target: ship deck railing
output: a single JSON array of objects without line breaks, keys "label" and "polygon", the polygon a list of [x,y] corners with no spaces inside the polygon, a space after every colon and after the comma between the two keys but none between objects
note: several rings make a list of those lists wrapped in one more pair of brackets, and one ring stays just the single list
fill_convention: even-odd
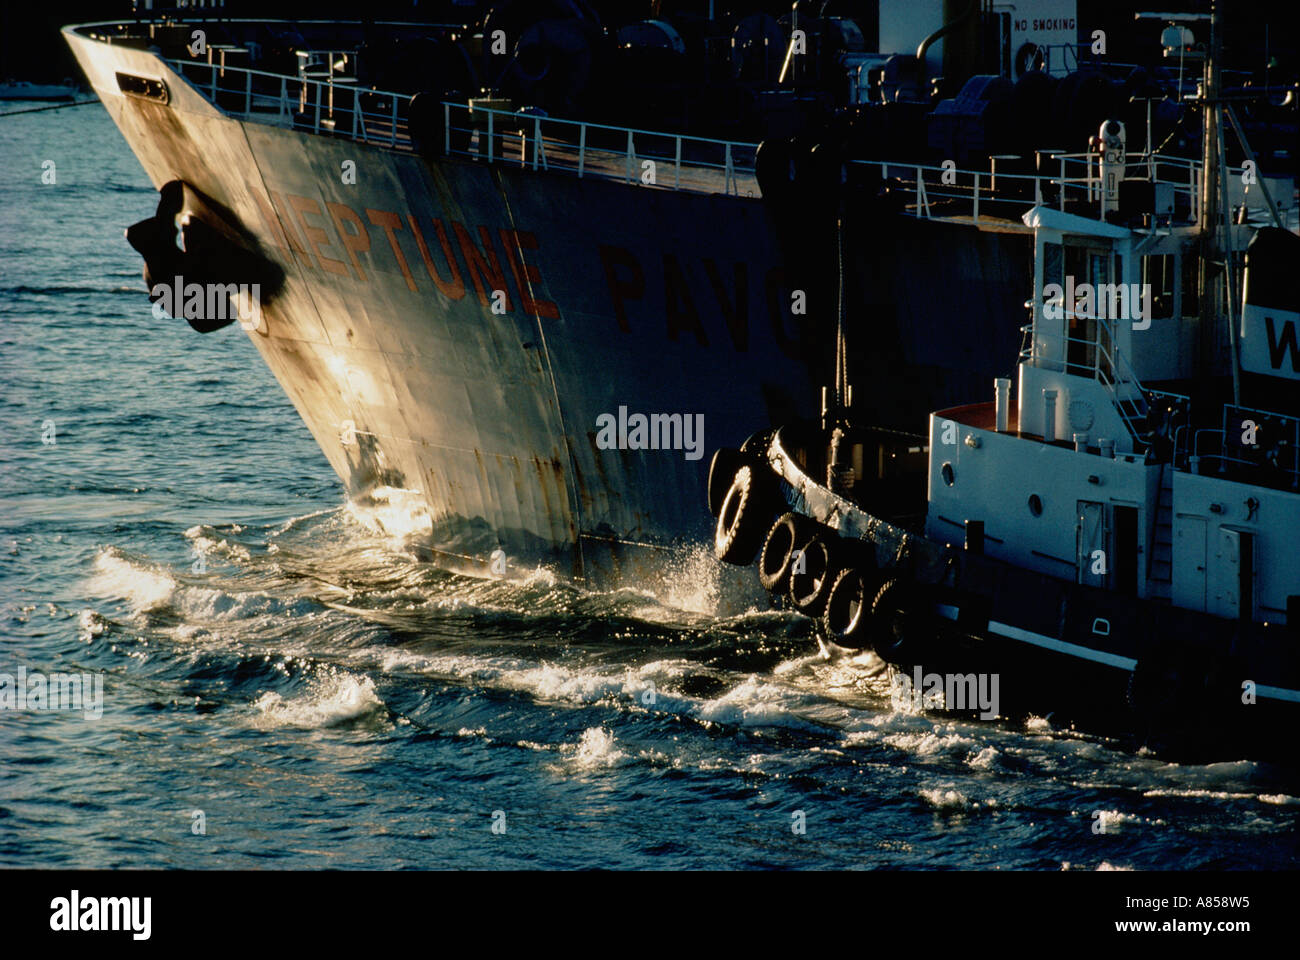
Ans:
[{"label": "ship deck railing", "polygon": [[[443,154],[536,170],[555,171],[682,191],[759,196],[754,173],[755,144],[571,120],[474,103],[440,102],[442,121],[435,145]],[[412,94],[363,88],[348,76],[297,76],[202,61],[169,59],[165,62],[222,112],[243,119],[407,151],[423,147],[411,122]]]},{"label": "ship deck railing", "polygon": [[[906,212],[918,218],[1014,224],[1019,229],[1021,214],[1031,206],[1053,206],[1063,211],[1084,206],[1095,212],[1104,192],[1100,156],[1094,151],[1072,153],[1054,149],[1040,149],[1031,158],[1018,155],[993,155],[987,169],[959,169],[953,162],[937,165],[880,160],[853,160],[852,164],[871,169],[903,198]],[[1169,155],[1128,152],[1125,162],[1127,176],[1171,187],[1173,213],[1155,218],[1165,224],[1195,224],[1199,209],[1201,161]],[[1244,167],[1229,168],[1230,182],[1242,184],[1242,201],[1262,213],[1268,209],[1261,189],[1244,178]],[[1009,168],[1032,160],[1037,173],[1021,173]]]},{"label": "ship deck railing", "polygon": [[[1095,336],[1083,338],[1034,330],[1033,323],[1022,326],[1021,362],[1040,368],[1093,379],[1107,391],[1113,407],[1126,427],[1136,453],[1149,453],[1161,435],[1172,439],[1168,454],[1177,469],[1188,469],[1190,451],[1179,445],[1179,435],[1190,419],[1192,401],[1188,395],[1143,386],[1124,353],[1118,349],[1113,330],[1105,318],[1068,311],[1065,319],[1077,317],[1095,321]],[[1225,426],[1230,408],[1225,408]],[[1050,344],[1060,344],[1054,351]]]},{"label": "ship deck railing", "polygon": [[444,102],[444,154],[504,163],[534,170],[556,170],[636,184],[680,190],[754,196],[760,193],[753,169],[757,144],[570,120],[522,111]]},{"label": "ship deck railing", "polygon": [[[551,117],[526,110],[502,109],[483,102],[440,101],[441,121],[433,135],[440,142],[425,145],[411,123],[412,94],[362,87],[354,77],[328,72],[321,76],[279,73],[203,60],[167,59],[163,61],[219,110],[244,119],[411,152],[426,147],[447,155],[541,171],[555,171],[665,189],[761,197],[754,170],[757,144]],[[994,155],[987,170],[886,160],[851,160],[852,165],[870,169],[904,197],[905,211],[919,218],[1023,227],[1019,217],[1030,205],[1097,205],[1103,193],[1099,154],[1042,149],[1031,157]],[[1171,186],[1176,214],[1163,222],[1194,222],[1199,204],[1201,162],[1169,155],[1131,152],[1125,157],[1128,174]],[[1253,202],[1260,188],[1244,187],[1247,200]],[[1231,168],[1232,182],[1241,183],[1242,168]],[[1037,173],[1015,172],[1031,160]]]},{"label": "ship deck railing", "polygon": [[354,78],[339,76],[320,78],[286,74],[196,60],[166,59],[165,63],[223,113],[252,121],[303,129],[313,133],[335,135],[403,150],[412,150],[407,111],[412,95],[359,87]]},{"label": "ship deck railing", "polygon": [[1237,404],[1224,404],[1220,427],[1181,426],[1175,437],[1174,469],[1203,476],[1214,476],[1280,489],[1300,491],[1300,418]]},{"label": "ship deck railing", "polygon": [[1095,324],[1093,336],[1084,338],[1036,330],[1033,323],[1021,327],[1022,337],[1021,362],[1034,367],[1092,379],[1105,388],[1116,411],[1127,428],[1137,451],[1144,452],[1149,445],[1146,422],[1149,410],[1148,391],[1141,383],[1127,358],[1118,348],[1114,332],[1106,318],[1095,315],[1066,311],[1064,320],[1085,319]]}]

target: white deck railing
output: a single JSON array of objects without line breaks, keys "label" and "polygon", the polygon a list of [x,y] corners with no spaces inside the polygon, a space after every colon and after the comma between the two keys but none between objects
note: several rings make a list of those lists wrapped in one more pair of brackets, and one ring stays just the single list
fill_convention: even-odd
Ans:
[{"label": "white deck railing", "polygon": [[532,169],[569,171],[580,177],[592,175],[620,181],[685,190],[759,196],[754,170],[755,144],[554,118],[523,112],[444,102],[444,153],[493,161],[503,161]]},{"label": "white deck railing", "polygon": [[[1213,471],[1226,476],[1234,469],[1252,471],[1251,479],[1259,480],[1258,471],[1271,472],[1274,482],[1267,485],[1278,486],[1284,484],[1292,490],[1300,490],[1300,419],[1270,411],[1233,404],[1224,404],[1221,427],[1195,430],[1189,448],[1181,450],[1183,461],[1175,465],[1194,473],[1205,473],[1209,464],[1214,464]],[[1259,432],[1255,444],[1238,442],[1246,422],[1254,422]]]},{"label": "white deck railing", "polygon": [[[1068,153],[1056,150],[1039,150],[1037,166],[1051,168],[1049,173],[1026,174],[1006,171],[1008,156],[991,157],[988,170],[961,170],[949,167],[864,159],[853,163],[878,169],[882,177],[908,198],[907,208],[915,217],[937,219],[969,218],[977,223],[982,219],[1017,220],[1028,206],[1046,205],[1065,210],[1067,202],[1083,201],[1093,203],[1101,199],[1102,181],[1098,154],[1086,152]],[[1144,169],[1151,180],[1172,187],[1176,209],[1194,211],[1198,208],[1200,162],[1158,154],[1130,153],[1125,164],[1132,173]]]},{"label": "white deck railing", "polygon": [[[756,144],[613,126],[490,107],[486,103],[443,102],[440,147],[445,154],[539,170],[556,171],[682,191],[760,196],[754,170]],[[247,120],[296,128],[404,151],[415,150],[410,123],[411,94],[360,88],[352,77],[334,75],[323,79],[282,74],[202,61],[171,59],[164,61],[223,112]],[[1101,189],[1099,158],[1095,153],[1042,150],[1037,153],[1038,174],[1014,173],[1006,169],[1011,156],[992,157],[987,171],[880,160],[853,160],[854,165],[876,168],[882,178],[905,197],[906,211],[919,218],[1018,221],[1026,207],[1045,203],[1064,210],[1068,201],[1098,201]],[[1126,164],[1131,172],[1145,170],[1149,178],[1172,187],[1177,208],[1195,216],[1199,200],[1200,162],[1158,154],[1130,153]]]},{"label": "white deck railing", "polygon": [[[442,147],[445,153],[535,169],[556,170],[677,190],[759,196],[753,165],[757,144],[674,134],[549,117],[474,104],[443,102]],[[360,88],[348,77],[317,78],[285,75],[242,67],[172,59],[165,62],[227,115],[409,151],[414,149],[409,112],[412,95]]]},{"label": "white deck railing", "polygon": [[411,150],[407,113],[412,96],[393,92],[359,88],[347,78],[335,77],[328,80],[293,76],[248,68],[194,61],[172,59],[164,61],[223,112],[246,119],[284,126],[299,126],[312,132],[347,136],[358,141],[386,145],[396,149]]}]

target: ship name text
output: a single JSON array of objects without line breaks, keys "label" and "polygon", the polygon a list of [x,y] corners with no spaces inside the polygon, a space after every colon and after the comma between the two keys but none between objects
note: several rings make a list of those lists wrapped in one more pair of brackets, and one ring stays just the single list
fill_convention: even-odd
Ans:
[{"label": "ship name text", "polygon": [[[463,224],[454,220],[350,205],[272,190],[268,199],[254,194],[267,230],[281,252],[318,276],[328,274],[369,284],[381,251],[390,251],[381,269],[392,274],[394,266],[411,293],[433,288],[450,302],[475,295],[484,308],[494,313],[521,311],[526,315],[555,320],[561,317],[536,258],[542,246],[536,234],[527,230]],[[598,244],[590,275],[603,278],[619,330],[630,334],[639,320],[662,323],[669,341],[692,340],[707,348],[719,334],[706,329],[706,318],[719,317],[722,336],[738,352],[749,351],[752,301],[766,299],[766,312],[776,346],[793,359],[801,356],[797,334],[788,329],[790,294],[783,269],[778,266],[756,275],[745,262],[724,263],[711,256],[694,261],[666,251],[653,268],[643,265],[644,258],[621,246]],[[581,275],[588,275],[578,264],[574,269]]]}]

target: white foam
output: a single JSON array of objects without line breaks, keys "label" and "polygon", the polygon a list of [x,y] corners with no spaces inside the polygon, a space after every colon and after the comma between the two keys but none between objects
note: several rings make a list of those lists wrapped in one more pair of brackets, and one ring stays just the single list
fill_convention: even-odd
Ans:
[{"label": "white foam", "polygon": [[1148,797],[1169,797],[1190,799],[1194,798],[1226,800],[1253,799],[1255,795],[1250,793],[1222,791],[1192,788],[1159,788],[1144,791],[1143,796]]},{"label": "white foam", "polygon": [[980,746],[974,739],[952,733],[945,733],[937,726],[927,731],[892,733],[882,736],[881,740],[886,744],[914,756],[923,757],[935,757],[954,756],[959,753],[968,754]]},{"label": "white foam", "polygon": [[247,548],[237,543],[231,543],[224,539],[217,539],[200,534],[190,535],[200,528],[192,528],[184,534],[191,542],[194,550],[198,556],[205,559],[210,556],[221,556],[237,562],[247,562],[251,560],[251,555]]},{"label": "white foam", "polygon": [[261,591],[229,591],[213,587],[192,586],[183,588],[176,594],[174,605],[189,618],[211,621],[236,621],[272,615],[302,616],[319,608],[315,602],[306,598],[282,599]]},{"label": "white foam", "polygon": [[189,642],[194,642],[208,638],[212,636],[211,632],[205,628],[201,626],[193,624],[181,624],[174,629],[173,633],[178,639]]},{"label": "white foam", "polygon": [[[679,659],[660,660],[612,672],[547,663],[533,663],[505,657],[429,656],[387,649],[382,655],[383,671],[405,669],[518,691],[543,700],[579,704],[612,703],[629,710],[645,710],[694,717],[704,721],[737,726],[769,726],[822,731],[826,724],[812,722],[801,715],[808,706],[809,696],[779,683],[752,675],[719,697],[706,700],[672,692],[669,688],[681,677],[698,672],[698,665]],[[846,712],[833,704],[828,712],[839,715]]]},{"label": "white foam", "polygon": [[756,675],[751,675],[718,698],[703,703],[695,712],[700,719],[729,725],[748,726],[776,726],[815,730],[821,729],[818,725],[809,723],[794,712],[794,708],[803,703],[806,698],[771,682],[766,682]]},{"label": "white foam", "polygon": [[419,491],[385,486],[376,488],[363,497],[346,503],[346,512],[363,527],[402,542],[428,537],[432,532],[432,521],[425,502]]},{"label": "white foam", "polygon": [[[1119,832],[1122,825],[1143,822],[1143,818],[1137,815],[1114,810],[1087,811],[1084,815],[1090,819],[1098,833],[1111,834]],[[1152,821],[1158,825],[1164,821]]]},{"label": "white foam", "polygon": [[930,788],[920,790],[919,795],[935,808],[942,810],[967,810],[976,805],[964,794],[959,791],[951,789]]},{"label": "white foam", "polygon": [[622,694],[626,685],[625,678],[620,675],[603,675],[598,673],[572,670],[545,663],[539,666],[526,669],[516,674],[503,676],[507,685],[533,694],[544,700],[558,700],[579,703],[595,703],[614,695]]},{"label": "white foam", "polygon": [[89,642],[103,633],[107,625],[103,617],[93,610],[85,609],[80,612],[78,620],[78,637],[83,642]]},{"label": "white foam", "polygon": [[338,513],[340,508],[335,507],[315,511],[299,516],[291,518],[283,523],[268,535],[273,538],[280,536],[300,525],[318,518]]},{"label": "white foam", "polygon": [[569,755],[567,764],[570,769],[585,771],[610,768],[621,762],[627,755],[619,747],[613,734],[600,727],[595,727],[585,730],[578,743],[562,747],[563,751]]},{"label": "white foam", "polygon": [[715,614],[718,608],[720,567],[710,546],[696,546],[685,553],[664,576],[659,589],[655,591],[657,599],[668,607],[687,612],[711,616]]},{"label": "white foam", "polygon": [[338,672],[312,682],[307,692],[288,701],[275,691],[266,691],[253,705],[257,715],[255,723],[265,728],[294,727],[311,729],[328,727],[384,710],[384,703],[377,695],[373,681],[368,677],[358,677],[345,672]]},{"label": "white foam", "polygon": [[170,576],[160,570],[136,563],[124,557],[113,548],[107,548],[100,551],[95,558],[95,571],[90,584],[91,591],[97,595],[118,598],[127,601],[137,614],[156,609],[166,604],[176,589],[177,584]]},{"label": "white foam", "polygon": [[521,580],[515,581],[526,587],[537,587],[554,588],[560,583],[560,579],[554,570],[538,566],[524,576]]},{"label": "white foam", "polygon": [[1002,754],[991,744],[968,759],[967,763],[971,768],[981,770],[990,770],[995,769],[1000,765]]},{"label": "white foam", "polygon": [[1258,796],[1258,800],[1263,803],[1275,805],[1300,805],[1300,798],[1283,794],[1264,794]]},{"label": "white foam", "polygon": [[806,672],[811,673],[814,667],[826,662],[831,656],[821,651],[792,659],[778,664],[773,670],[773,674],[780,677],[787,678]]}]

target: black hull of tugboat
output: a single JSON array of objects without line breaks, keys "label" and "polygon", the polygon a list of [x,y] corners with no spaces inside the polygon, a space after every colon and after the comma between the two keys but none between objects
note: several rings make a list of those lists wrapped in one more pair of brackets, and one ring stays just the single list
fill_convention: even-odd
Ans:
[{"label": "black hull of tugboat", "polygon": [[[750,524],[770,525],[772,517],[786,509],[811,521],[811,529],[834,542],[841,568],[861,573],[871,611],[848,646],[873,648],[892,668],[897,681],[918,706],[927,676],[997,677],[997,714],[1004,719],[1047,717],[1053,726],[1112,737],[1133,748],[1147,748],[1168,759],[1193,761],[1255,759],[1300,764],[1294,733],[1300,714],[1300,663],[1294,631],[1282,625],[1229,620],[1106,589],[1066,581],[984,555],[977,546],[946,542],[920,534],[921,524],[894,521],[901,506],[887,476],[875,498],[870,490],[851,501],[814,479],[824,464],[809,461],[811,450],[826,449],[819,430],[805,428],[813,443],[801,444],[797,428],[787,428],[754,445],[751,463],[769,487],[765,505],[757,496]],[[939,713],[977,716],[981,711],[970,704],[945,704]],[[882,449],[908,443],[894,434],[880,433]],[[820,635],[832,640],[824,623]]]}]

